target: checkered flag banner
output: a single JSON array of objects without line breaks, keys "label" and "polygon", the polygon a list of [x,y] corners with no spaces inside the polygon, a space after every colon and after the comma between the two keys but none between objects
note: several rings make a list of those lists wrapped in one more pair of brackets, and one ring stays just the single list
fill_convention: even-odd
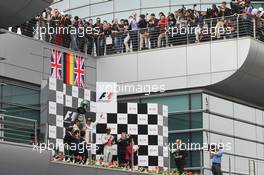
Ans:
[{"label": "checkered flag banner", "polygon": [[[122,132],[126,132],[133,137],[135,145],[139,147],[138,156],[138,166],[153,169],[157,167],[162,168],[168,167],[169,163],[168,154],[168,150],[166,146],[168,142],[168,107],[160,104],[148,104],[126,103],[114,103],[109,110],[109,112],[104,113],[100,118],[100,114],[96,115],[97,110],[96,107],[96,93],[90,90],[64,84],[62,80],[50,77],[47,84],[47,104],[48,136],[49,142],[57,145],[60,152],[63,152],[63,140],[65,133],[65,129],[69,124],[74,113],[76,113],[78,108],[83,100],[88,100],[90,103],[90,111],[89,116],[91,116],[95,119],[98,119],[98,123],[94,129],[96,145],[101,146],[102,142],[102,138],[106,132],[106,128],[111,128],[111,132],[116,139],[119,139]],[[97,158],[101,158],[101,151],[94,152]],[[117,155],[117,145],[113,145],[114,155]]]}]

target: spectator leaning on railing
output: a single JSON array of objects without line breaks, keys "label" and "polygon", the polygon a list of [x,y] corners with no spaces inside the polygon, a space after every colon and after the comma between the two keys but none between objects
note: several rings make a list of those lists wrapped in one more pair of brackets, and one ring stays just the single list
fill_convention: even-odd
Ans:
[{"label": "spectator leaning on railing", "polygon": [[[264,13],[263,8],[254,8],[250,0],[232,0],[228,9],[227,4],[224,0],[220,6],[214,4],[204,12],[196,10],[196,5],[194,5],[192,9],[187,9],[183,6],[181,9],[177,10],[173,13],[165,14],[161,11],[158,18],[155,14],[152,14],[141,15],[134,13],[127,19],[115,19],[111,22],[105,21],[102,23],[100,18],[97,18],[95,22],[91,19],[87,21],[77,16],[73,17],[67,14],[64,14],[57,9],[48,8],[35,18],[11,29],[14,32],[18,32],[24,35],[47,41],[57,45],[73,49],[73,50],[101,56],[107,54],[126,52],[166,46],[187,43],[186,39],[190,42],[199,42],[204,40],[206,41],[208,37],[202,32],[204,27],[216,27],[217,30],[219,27],[233,26],[232,21],[225,18],[234,15],[241,15],[245,19],[255,18],[256,22],[257,38],[264,39],[263,27]],[[201,29],[200,31],[196,31],[188,36],[175,36],[168,34],[173,30],[179,29],[183,27],[197,27]],[[218,19],[212,20],[212,25],[204,20],[208,19],[212,18],[220,18]],[[215,38],[220,38],[222,37],[218,31]],[[76,30],[76,33],[70,33],[71,30]],[[96,54],[93,53],[94,50]]]}]

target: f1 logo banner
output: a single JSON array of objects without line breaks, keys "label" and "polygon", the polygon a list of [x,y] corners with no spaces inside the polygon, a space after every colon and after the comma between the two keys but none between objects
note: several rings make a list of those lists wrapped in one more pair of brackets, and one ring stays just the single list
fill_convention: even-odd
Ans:
[{"label": "f1 logo banner", "polygon": [[96,93],[97,107],[96,111],[102,113],[106,112],[115,113],[117,112],[117,83],[113,82],[97,82],[96,85]]},{"label": "f1 logo banner", "polygon": [[103,92],[101,96],[99,97],[98,101],[103,102],[101,101],[110,102],[112,100],[113,92]]}]

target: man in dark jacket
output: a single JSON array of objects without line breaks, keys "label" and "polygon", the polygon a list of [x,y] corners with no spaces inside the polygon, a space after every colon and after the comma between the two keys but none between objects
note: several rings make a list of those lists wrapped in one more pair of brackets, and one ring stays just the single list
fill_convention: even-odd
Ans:
[{"label": "man in dark jacket", "polygon": [[227,3],[224,1],[223,1],[221,6],[218,8],[220,9],[219,13],[219,17],[231,16],[232,14],[232,10],[231,9],[227,7]]},{"label": "man in dark jacket", "polygon": [[71,145],[74,141],[75,139],[73,135],[73,128],[71,125],[68,129],[67,127],[66,135],[64,137],[64,143],[65,147],[64,145],[65,159],[67,161],[72,161],[73,159],[74,153],[75,152],[70,149]]},{"label": "man in dark jacket", "polygon": [[93,25],[94,33],[94,40],[96,48],[96,52],[97,56],[101,56],[104,55],[105,39],[103,28],[103,24],[101,23],[101,19],[99,18],[97,18],[95,24]]},{"label": "man in dark jacket", "polygon": [[147,17],[144,15],[140,15],[138,23],[138,27],[140,32],[139,31],[140,35],[140,50],[147,48],[149,48],[148,43],[148,31],[147,26],[148,28],[147,24],[148,24],[145,18]]},{"label": "man in dark jacket", "polygon": [[123,132],[121,133],[121,137],[118,141],[117,139],[118,153],[118,162],[120,167],[124,166],[127,163],[125,157],[126,152],[126,148],[128,144],[128,137],[126,133],[127,132]]},{"label": "man in dark jacket", "polygon": [[176,142],[176,147],[174,151],[172,152],[175,159],[175,161],[176,167],[180,175],[181,174],[182,174],[184,170],[185,162],[185,160],[187,156],[187,152],[186,150],[182,148],[182,144],[180,139],[177,139]]}]

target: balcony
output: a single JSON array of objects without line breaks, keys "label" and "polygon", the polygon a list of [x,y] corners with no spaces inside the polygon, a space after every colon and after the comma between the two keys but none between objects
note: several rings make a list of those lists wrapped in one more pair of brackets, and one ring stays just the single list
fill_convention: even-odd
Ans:
[{"label": "balcony", "polygon": [[[152,47],[149,41],[149,49],[143,49],[139,42],[131,43],[128,49],[132,52],[126,53],[123,46],[118,54],[115,47],[108,47],[105,36],[99,40],[104,41],[102,47],[96,44],[95,38],[92,37],[91,55],[87,54],[87,50],[83,54],[90,62],[86,64],[94,65],[90,73],[93,83],[97,81],[115,81],[122,85],[142,85],[146,84],[151,85],[156,84],[165,86],[168,91],[202,87],[211,91],[219,93],[243,100],[260,106],[264,105],[261,91],[264,86],[262,82],[263,68],[263,40],[264,42],[263,28],[255,18],[240,15],[236,16],[226,17],[224,21],[231,29],[231,34],[224,33],[217,36],[217,33],[212,33],[197,38],[196,34],[176,35],[173,37],[168,36],[168,43],[165,36],[160,41],[160,47]],[[47,49],[47,42],[40,42],[31,38],[26,37],[30,42],[34,41],[36,50],[30,52],[31,58],[33,53],[37,55]],[[70,44],[68,40],[60,40],[61,44],[54,40],[54,44],[48,46],[57,47],[64,50],[69,50],[63,46]],[[204,23],[210,28],[216,25],[221,19],[210,19]],[[15,36],[6,30],[6,35],[13,37],[17,40],[20,36]],[[45,72],[48,72],[48,62],[44,63]],[[47,57],[46,50],[40,60]],[[248,93],[249,89],[254,89],[254,93]],[[40,84],[39,75],[36,79]],[[127,92],[119,95],[129,95]],[[22,74],[14,75],[19,78]],[[89,48],[86,42],[86,48]],[[42,67],[44,65],[38,64]]]},{"label": "balcony", "polygon": [[121,32],[106,34],[100,33],[98,27],[93,28],[85,26],[76,28],[77,27],[56,24],[56,25],[47,23],[41,19],[35,23],[29,23],[19,28],[15,27],[10,30],[16,33],[31,37],[35,39],[42,40],[75,51],[82,52],[85,54],[95,57],[99,57],[111,55],[117,55],[131,53],[148,50],[170,48],[178,46],[204,42],[209,42],[218,40],[238,38],[250,36],[261,41],[264,41],[263,21],[260,20],[253,17],[242,15],[237,15],[223,18],[205,19],[203,23],[201,23],[197,26],[190,26],[179,24],[174,27],[156,27],[137,30],[126,30]]}]

